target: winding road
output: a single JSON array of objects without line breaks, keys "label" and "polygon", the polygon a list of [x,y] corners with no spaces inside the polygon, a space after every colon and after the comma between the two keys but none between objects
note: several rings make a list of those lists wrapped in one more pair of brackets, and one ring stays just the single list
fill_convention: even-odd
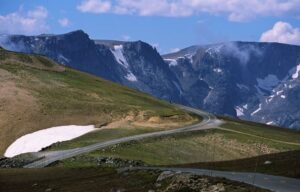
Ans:
[{"label": "winding road", "polygon": [[[179,105],[175,105],[178,107],[185,110],[199,115],[203,117],[203,119],[200,123],[180,128],[156,132],[142,134],[126,137],[98,143],[84,147],[61,151],[41,152],[36,153],[37,157],[43,158],[30,164],[24,166],[24,168],[41,168],[46,166],[56,161],[65,159],[100,149],[105,148],[109,146],[127,142],[140,140],[148,138],[158,137],[187,132],[209,129],[219,127],[223,122],[219,120],[213,115],[207,113],[196,109]],[[175,168],[153,167],[138,167],[136,168],[124,168],[119,170],[138,169],[158,169],[164,171],[168,170],[170,171],[191,173],[197,175],[202,175],[219,177],[223,177],[232,180],[247,183],[253,185],[273,191],[280,192],[300,192],[300,180],[298,179],[276,176],[269,175],[257,173],[239,172],[220,171],[200,169],[188,168]]]},{"label": "winding road", "polygon": [[86,153],[94,151],[100,149],[105,148],[109,146],[127,142],[140,140],[148,138],[158,137],[181,133],[186,132],[201,130],[209,129],[217,127],[223,122],[218,120],[215,116],[199,110],[192,108],[180,105],[175,105],[182,109],[202,116],[203,120],[199,123],[192,125],[180,128],[148,133],[130,136],[111,140],[103,142],[98,143],[84,147],[67,150],[35,153],[35,155],[41,159],[39,160],[24,166],[24,168],[41,168],[46,166],[56,161],[65,159]]}]

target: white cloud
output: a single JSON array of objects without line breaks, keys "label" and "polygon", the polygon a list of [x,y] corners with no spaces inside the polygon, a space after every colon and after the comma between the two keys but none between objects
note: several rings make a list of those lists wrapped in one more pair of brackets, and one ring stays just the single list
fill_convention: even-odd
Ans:
[{"label": "white cloud", "polygon": [[276,23],[275,23],[272,29],[269,30],[263,33],[260,38],[260,41],[265,42],[275,42],[291,44],[295,44],[300,45],[300,28],[293,27],[291,24],[284,22],[280,21]]},{"label": "white cloud", "polygon": [[28,11],[28,16],[32,18],[35,18],[44,19],[48,17],[48,12],[46,8],[42,6],[38,6],[37,8],[36,6],[36,9]]},{"label": "white cloud", "polygon": [[41,6],[39,6],[34,9],[27,12],[25,12],[20,8],[18,11],[10,13],[6,15],[0,15],[0,33],[17,34],[37,34],[46,32],[49,28],[46,22],[47,16],[48,18],[48,13],[47,9]]},{"label": "white cloud", "polygon": [[62,18],[58,20],[58,23],[63,27],[68,27],[70,24],[70,20],[67,18]]},{"label": "white cloud", "polygon": [[102,13],[109,12],[111,8],[111,3],[110,1],[94,0],[83,0],[80,5],[76,6],[78,7],[76,8],[82,12],[97,13]]},{"label": "white cloud", "polygon": [[106,12],[118,14],[125,14],[145,16],[157,16],[180,17],[184,17],[198,14],[199,13],[208,13],[212,15],[225,15],[231,21],[246,21],[254,18],[258,16],[274,16],[287,15],[296,17],[300,16],[300,0],[253,0],[249,1],[241,0],[211,0],[207,1],[203,0],[114,0],[110,1],[96,0],[84,0],[77,8],[83,12],[100,13]]},{"label": "white cloud", "polygon": [[153,43],[151,44],[153,48],[159,49],[160,47],[159,43]]},{"label": "white cloud", "polygon": [[161,53],[163,51],[162,48],[161,48],[159,43],[150,43],[151,46],[159,52]]},{"label": "white cloud", "polygon": [[188,16],[192,14],[193,10],[188,7],[187,5],[183,4],[184,1],[162,0],[117,0],[114,5],[114,7],[113,12],[117,14],[137,14],[143,16],[149,16],[153,15],[164,16],[176,16],[174,17],[183,16]]},{"label": "white cloud", "polygon": [[124,41],[128,41],[132,38],[128,35],[123,35],[122,38]]},{"label": "white cloud", "polygon": [[169,51],[172,53],[173,53],[177,52],[181,50],[180,48],[173,48]]}]

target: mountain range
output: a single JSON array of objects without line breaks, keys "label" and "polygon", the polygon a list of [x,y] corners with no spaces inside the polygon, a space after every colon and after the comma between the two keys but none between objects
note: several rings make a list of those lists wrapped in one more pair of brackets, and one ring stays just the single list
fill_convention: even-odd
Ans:
[{"label": "mountain range", "polygon": [[154,47],[142,41],[131,42],[90,39],[85,32],[80,30],[60,35],[52,35],[44,34],[36,36],[10,35],[0,35],[0,45],[9,50],[28,53],[42,54],[64,65],[116,82],[152,95],[165,100],[199,108],[215,114],[232,116],[238,118],[272,125],[300,129],[300,105],[298,101],[300,97],[300,80],[299,76],[300,66],[300,46],[275,43],[241,42],[230,42],[208,45],[200,45],[188,47],[177,52],[164,55],[160,55]]}]

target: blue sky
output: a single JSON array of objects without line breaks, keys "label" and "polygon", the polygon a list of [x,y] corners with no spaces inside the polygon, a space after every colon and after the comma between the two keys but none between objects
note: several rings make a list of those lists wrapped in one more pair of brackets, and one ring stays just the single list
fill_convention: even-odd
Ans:
[{"label": "blue sky", "polygon": [[136,40],[142,40],[158,47],[159,52],[166,53],[181,48],[196,44],[203,44],[237,40],[244,41],[266,41],[279,42],[293,44],[300,44],[300,0],[253,0],[249,2],[242,0],[213,0],[209,1],[199,0],[46,0],[6,0],[0,0],[0,33],[17,34],[24,34],[28,35],[44,33],[53,33],[57,34],[64,33],[74,30],[81,29],[90,35],[91,38],[97,39]]}]

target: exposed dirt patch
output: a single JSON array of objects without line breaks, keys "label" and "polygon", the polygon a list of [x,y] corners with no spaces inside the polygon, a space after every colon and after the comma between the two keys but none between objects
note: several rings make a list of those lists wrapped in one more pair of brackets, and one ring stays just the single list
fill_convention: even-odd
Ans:
[{"label": "exposed dirt patch", "polygon": [[161,128],[173,128],[181,126],[184,126],[193,124],[201,120],[195,117],[194,118],[188,115],[178,116],[179,115],[164,116],[166,117],[158,116],[147,116],[143,115],[143,116],[140,114],[133,124],[136,126],[152,127]]},{"label": "exposed dirt patch", "polygon": [[167,117],[151,116],[149,115],[147,111],[143,111],[137,112],[130,111],[126,116],[118,118],[114,118],[112,121],[101,127],[102,128],[115,128],[128,127],[126,128],[134,127],[138,127],[159,128],[174,128],[178,127],[192,124],[196,123],[201,119],[193,118],[190,116],[178,117],[180,116],[175,115]]},{"label": "exposed dirt patch", "polygon": [[[4,94],[0,94],[0,127],[1,131],[0,138],[1,141],[0,146],[0,152],[3,152],[6,147],[18,137],[23,135],[29,131],[21,128],[28,125],[27,122],[29,121],[36,122],[32,118],[32,114],[38,113],[39,109],[37,104],[37,100],[32,96],[32,94],[24,89],[17,87],[15,83],[9,80],[7,81],[2,81],[0,85],[0,93],[6,93]],[[7,78],[1,72],[0,76],[1,80]]]}]

